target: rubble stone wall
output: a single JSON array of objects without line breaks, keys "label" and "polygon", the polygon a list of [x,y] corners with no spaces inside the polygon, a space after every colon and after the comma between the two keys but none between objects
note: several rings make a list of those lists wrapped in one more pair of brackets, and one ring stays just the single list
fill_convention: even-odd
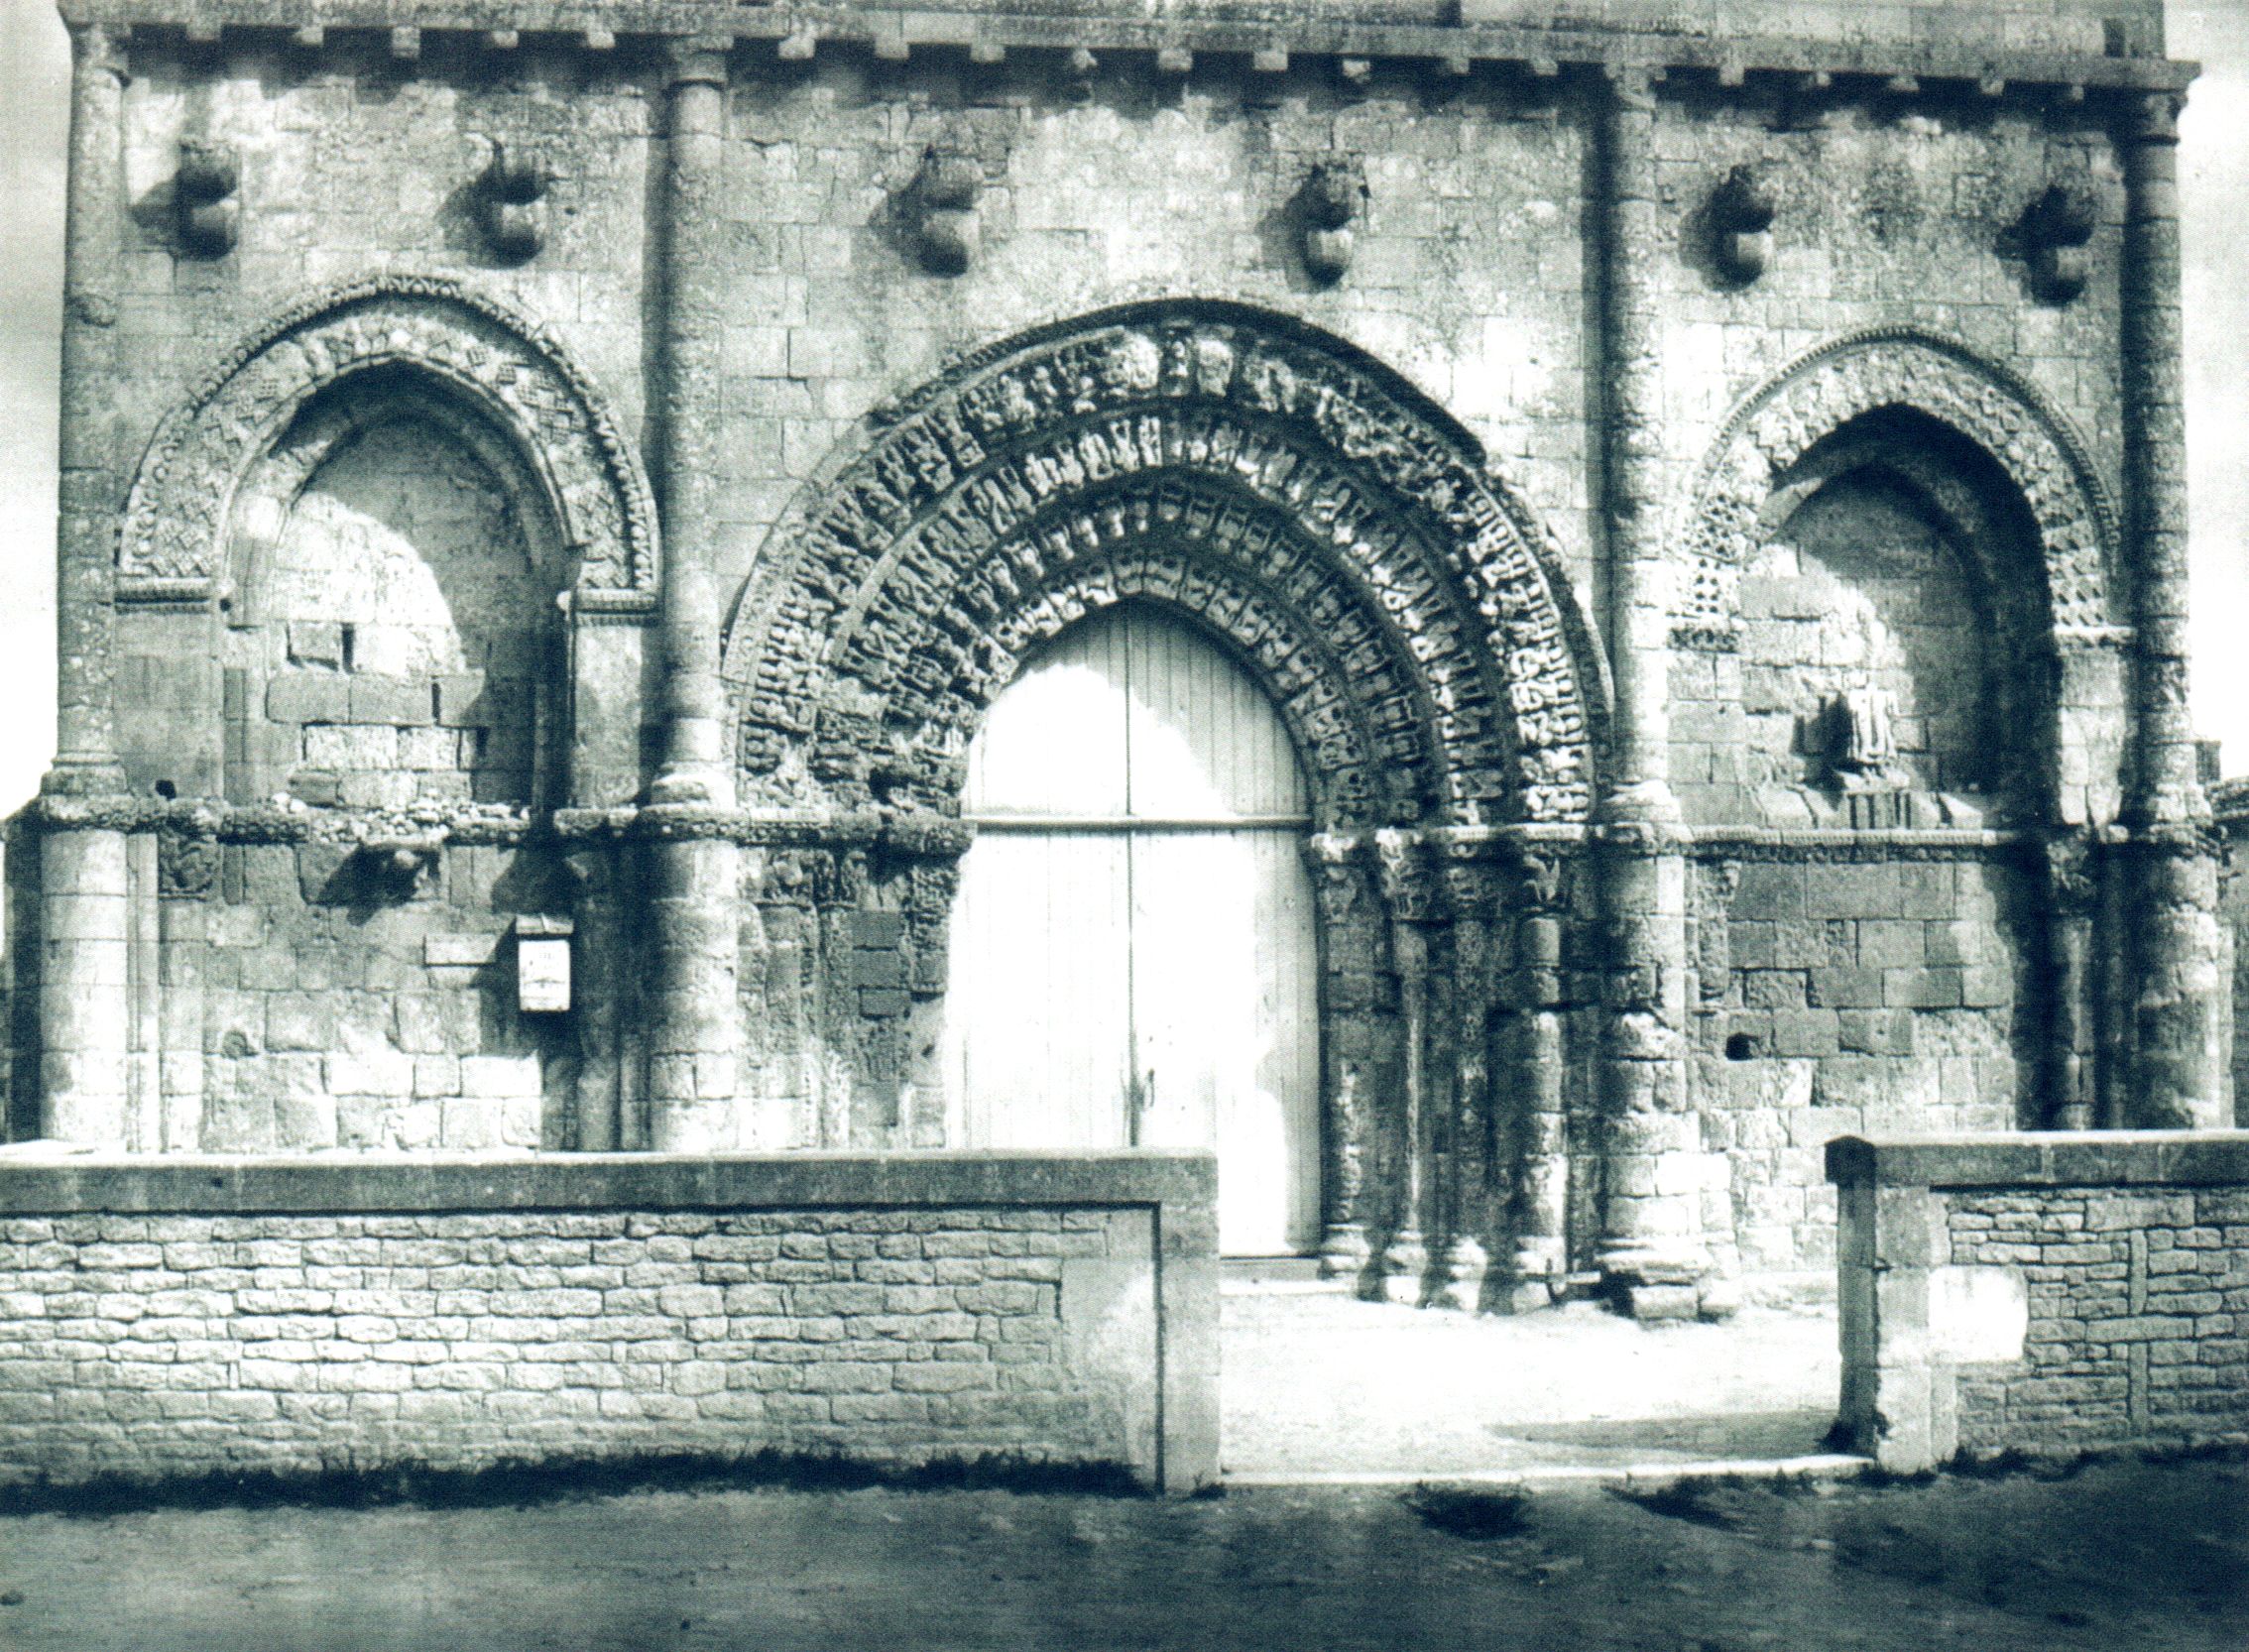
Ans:
[{"label": "rubble stone wall", "polygon": [[743,1159],[376,1160],[354,1167],[252,1160],[0,1168],[0,1475],[17,1484],[576,1462],[648,1456],[829,1458],[895,1469],[971,1461],[1123,1469],[1148,1484],[1186,1490],[1215,1474],[1216,1287],[1208,1159],[1121,1153],[1091,1175],[1083,1161],[840,1158],[774,1163]]},{"label": "rubble stone wall", "polygon": [[1829,1149],[1829,1174],[1840,1187],[1844,1427],[1859,1448],[1904,1471],[2007,1451],[2058,1454],[2130,1443],[2201,1444],[2249,1439],[2249,1131],[1842,1139]]}]

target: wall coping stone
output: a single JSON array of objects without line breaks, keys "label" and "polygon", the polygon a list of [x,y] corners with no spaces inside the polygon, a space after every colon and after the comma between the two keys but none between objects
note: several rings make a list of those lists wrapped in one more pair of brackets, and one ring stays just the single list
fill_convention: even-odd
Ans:
[{"label": "wall coping stone", "polygon": [[542,1153],[433,1156],[401,1152],[355,1152],[347,1155],[87,1155],[44,1141],[0,1153],[0,1216],[104,1213],[458,1213],[533,1210],[812,1209],[994,1206],[1212,1206],[1218,1171],[1213,1153],[1145,1149],[1059,1151],[797,1151],[764,1154]]},{"label": "wall coping stone", "polygon": [[1836,1137],[1826,1148],[1827,1179],[1841,1186],[1951,1188],[2160,1185],[2194,1186],[2249,1183],[2249,1130],[2025,1131]]}]

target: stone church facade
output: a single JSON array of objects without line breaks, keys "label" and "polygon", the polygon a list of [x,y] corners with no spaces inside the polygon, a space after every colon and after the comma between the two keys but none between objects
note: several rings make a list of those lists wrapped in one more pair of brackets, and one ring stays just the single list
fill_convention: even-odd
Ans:
[{"label": "stone church facade", "polygon": [[[1292,847],[1309,903],[1308,1236],[1327,1269],[1398,1299],[1517,1310],[1597,1287],[1643,1316],[1703,1315],[1834,1269],[1822,1144],[1842,1132],[2227,1124],[2231,1021],[2213,833],[2187,717],[2176,117],[2190,70],[2162,57],[2159,5],[1434,4],[1164,10],[580,4],[67,0],[74,47],[61,437],[59,755],[9,842],[13,1134],[143,1154],[986,1148],[946,1046],[964,867],[987,833],[963,794],[986,714],[1025,669],[1114,611],[1155,616],[1211,651],[1279,717],[1304,797]],[[1028,994],[1025,1027],[1072,1021]]]}]

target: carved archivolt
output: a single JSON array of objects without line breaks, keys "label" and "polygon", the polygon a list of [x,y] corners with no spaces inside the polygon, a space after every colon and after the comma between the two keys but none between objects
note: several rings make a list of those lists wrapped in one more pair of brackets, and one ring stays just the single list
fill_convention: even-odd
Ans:
[{"label": "carved archivolt", "polygon": [[1842,337],[1798,358],[1763,383],[1739,406],[1698,472],[1685,538],[1692,569],[1674,639],[1685,647],[1731,647],[1736,620],[1735,582],[1765,532],[1759,516],[1774,486],[1816,443],[1859,415],[1885,409],[1915,410],[1956,430],[1986,451],[2015,482],[2037,527],[2044,557],[2052,622],[2059,633],[2095,631],[2125,623],[2124,595],[2116,574],[2116,519],[2098,478],[2067,422],[2030,386],[1952,341],[1906,329],[1885,329]]},{"label": "carved archivolt", "polygon": [[204,585],[222,572],[224,536],[237,487],[314,396],[349,378],[378,368],[411,371],[451,390],[519,447],[578,564],[580,590],[653,596],[659,575],[657,526],[646,477],[600,394],[555,336],[492,297],[444,277],[391,275],[328,291],[296,305],[237,345],[159,425],[129,495],[118,555],[123,585]]},{"label": "carved archivolt", "polygon": [[941,808],[968,733],[1028,647],[1088,609],[1135,596],[1182,606],[1232,645],[1289,719],[1330,819],[1582,819],[1592,793],[1584,637],[1557,599],[1543,539],[1468,439],[1396,378],[1311,329],[1232,305],[1136,305],[977,355],[884,418],[882,432],[762,559],[728,638],[727,672],[737,685],[746,791],[780,803],[821,787],[852,803],[864,789]]}]

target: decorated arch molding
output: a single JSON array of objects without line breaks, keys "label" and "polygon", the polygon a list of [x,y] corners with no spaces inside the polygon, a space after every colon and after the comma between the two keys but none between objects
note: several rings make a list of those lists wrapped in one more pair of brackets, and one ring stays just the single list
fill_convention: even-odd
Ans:
[{"label": "decorated arch molding", "polygon": [[624,608],[651,604],[660,574],[656,521],[646,476],[599,391],[551,332],[490,295],[444,276],[389,275],[325,291],[291,307],[233,348],[161,422],[129,493],[118,552],[121,590],[195,596],[225,572],[226,540],[237,489],[316,397],[362,374],[390,370],[414,376],[482,415],[518,453],[538,487],[576,565],[578,591]]},{"label": "decorated arch molding", "polygon": [[1327,820],[1579,820],[1592,798],[1591,644],[1558,590],[1543,536],[1468,436],[1396,376],[1336,339],[1278,316],[1234,305],[1174,300],[1104,312],[979,352],[880,418],[878,435],[777,531],[740,603],[727,642],[747,795],[778,802],[893,800],[947,807],[968,736],[1028,649],[1087,612],[1125,599],[1168,603],[1226,643],[1275,700],[1296,739]]},{"label": "decorated arch molding", "polygon": [[2038,532],[2052,623],[2058,634],[2096,633],[2125,624],[2125,597],[2118,574],[2116,515],[2081,443],[2063,416],[2020,377],[1982,360],[1957,342],[1911,329],[1881,329],[1848,335],[1803,354],[1767,379],[1741,403],[1698,470],[1684,538],[1691,568],[1673,636],[1684,647],[1730,648],[1736,630],[1736,581],[1764,533],[1760,515],[1773,488],[1817,443],[1865,414],[1888,410],[1914,411],[1957,432],[1986,452],[2016,486]]}]

